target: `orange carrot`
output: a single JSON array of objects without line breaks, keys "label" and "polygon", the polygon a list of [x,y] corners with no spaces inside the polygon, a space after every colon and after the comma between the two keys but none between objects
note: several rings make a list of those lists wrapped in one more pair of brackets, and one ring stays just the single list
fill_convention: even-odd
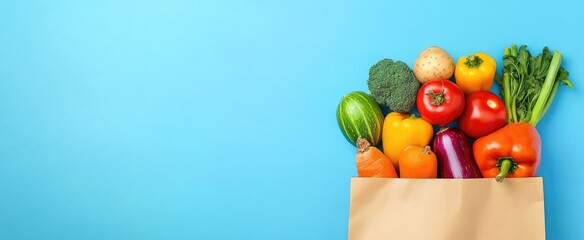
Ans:
[{"label": "orange carrot", "polygon": [[358,149],[356,156],[356,161],[358,176],[361,177],[376,177],[393,178],[397,178],[397,174],[393,165],[387,156],[377,148],[371,145],[367,139],[363,138],[358,138],[356,142]]}]

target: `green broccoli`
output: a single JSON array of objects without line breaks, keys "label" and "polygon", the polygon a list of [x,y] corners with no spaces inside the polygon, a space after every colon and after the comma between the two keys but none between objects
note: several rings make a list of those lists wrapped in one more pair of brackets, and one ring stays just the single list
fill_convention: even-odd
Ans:
[{"label": "green broccoli", "polygon": [[394,61],[390,59],[383,59],[369,69],[369,78],[367,82],[369,90],[376,101],[380,104],[386,105],[388,107],[392,110],[398,112],[410,112],[414,107],[416,100],[417,92],[420,86],[419,82],[415,77],[412,70],[408,67],[406,63],[399,61]]}]

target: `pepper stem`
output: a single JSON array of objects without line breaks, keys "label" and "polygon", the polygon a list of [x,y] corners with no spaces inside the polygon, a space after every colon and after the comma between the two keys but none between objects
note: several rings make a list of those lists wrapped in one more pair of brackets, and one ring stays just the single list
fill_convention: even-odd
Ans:
[{"label": "pepper stem", "polygon": [[465,64],[468,68],[476,68],[480,67],[480,66],[483,62],[483,61],[479,56],[472,54],[473,55],[469,55],[466,59]]},{"label": "pepper stem", "polygon": [[430,146],[426,146],[422,149],[422,153],[426,155],[430,155],[432,153],[431,150]]},{"label": "pepper stem", "polygon": [[506,176],[510,173],[514,173],[518,166],[518,164],[512,158],[508,157],[504,158],[500,158],[497,164],[496,165],[500,170],[500,172],[495,178],[497,182],[502,182]]}]

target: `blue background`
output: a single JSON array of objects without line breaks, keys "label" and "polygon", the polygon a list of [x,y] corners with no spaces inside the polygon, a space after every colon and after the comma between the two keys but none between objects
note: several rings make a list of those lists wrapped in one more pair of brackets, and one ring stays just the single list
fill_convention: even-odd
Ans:
[{"label": "blue background", "polygon": [[77,1],[2,1],[0,7],[0,239],[347,239],[350,178],[356,175],[354,160],[355,148],[344,139],[336,123],[335,113],[338,102],[344,94],[357,90],[368,91],[365,83],[370,65],[386,57],[412,64],[420,51],[431,45],[441,46],[455,58],[477,51],[485,51],[501,62],[503,48],[515,43],[525,44],[536,54],[544,45],[561,51],[575,89],[561,88],[552,108],[538,126],[544,143],[541,171],[545,184],[546,223],[548,239],[584,239],[581,184],[584,180],[581,152],[584,130],[582,104],[584,96],[582,76],[584,49],[582,39],[581,3],[560,0],[545,4],[541,1],[453,1],[446,3],[431,1],[342,1],[338,2],[292,1],[133,1],[129,0]]}]

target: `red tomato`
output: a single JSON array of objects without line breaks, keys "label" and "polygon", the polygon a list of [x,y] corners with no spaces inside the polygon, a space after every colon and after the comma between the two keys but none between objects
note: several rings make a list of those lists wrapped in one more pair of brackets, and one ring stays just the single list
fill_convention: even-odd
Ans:
[{"label": "red tomato", "polygon": [[418,93],[416,102],[419,113],[425,120],[434,125],[443,126],[457,119],[464,110],[465,101],[464,94],[460,88],[454,83],[448,80],[433,80],[423,84]]},{"label": "red tomato", "polygon": [[478,91],[467,96],[465,109],[459,120],[459,126],[462,131],[470,137],[475,138],[475,139],[489,134],[505,126],[507,117],[506,109],[503,101],[496,95],[488,91]]}]

